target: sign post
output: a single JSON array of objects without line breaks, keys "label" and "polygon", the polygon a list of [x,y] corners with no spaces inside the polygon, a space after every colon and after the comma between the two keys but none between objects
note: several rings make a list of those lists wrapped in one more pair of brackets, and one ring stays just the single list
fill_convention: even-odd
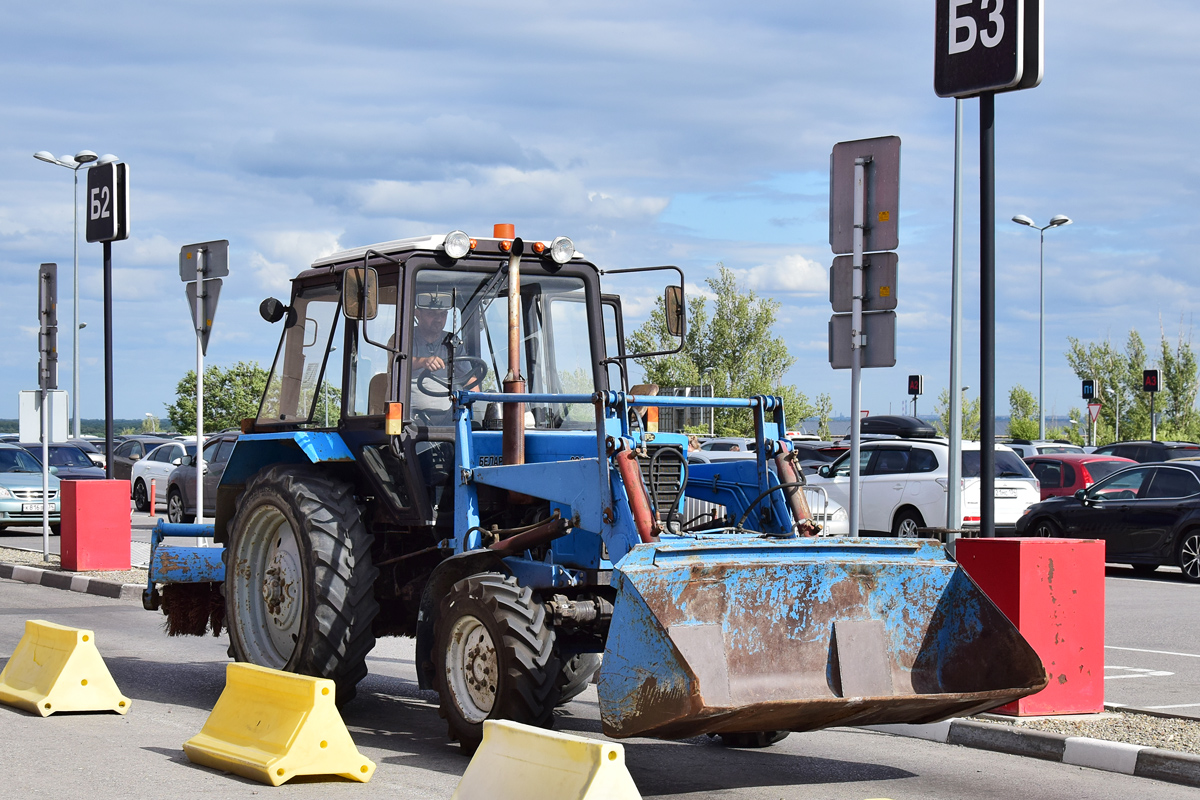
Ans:
[{"label": "sign post", "polygon": [[203,401],[203,363],[221,284],[220,278],[228,275],[228,240],[219,240],[183,246],[180,252],[180,275],[185,284],[185,289],[192,315],[196,337],[196,453],[194,460],[196,488],[196,522],[202,524],[204,520],[204,495],[203,478],[205,469],[203,451],[204,438]]},{"label": "sign post", "polygon": [[49,542],[50,534],[49,453],[50,427],[48,393],[57,388],[57,265],[53,263],[42,263],[39,268],[38,280],[39,352],[39,385],[41,404],[40,420],[42,452],[42,485],[41,502],[42,518],[43,562],[49,562]]},{"label": "sign post", "polygon": [[112,310],[112,272],[111,241],[128,239],[130,229],[129,193],[129,168],[125,163],[115,162],[91,168],[88,173],[86,204],[88,211],[84,235],[88,242],[103,242],[104,357],[105,379],[105,450],[108,455],[106,459],[106,478],[112,481],[114,460],[111,456],[113,448],[113,361]]},{"label": "sign post", "polygon": [[[861,368],[866,367],[890,367],[895,365],[895,311],[887,310],[864,314],[868,293],[872,308],[895,308],[895,255],[890,253],[874,256],[883,268],[881,277],[865,280],[866,252],[894,250],[898,245],[898,214],[900,138],[893,136],[838,143],[831,154],[830,181],[830,244],[834,254],[850,254],[849,264],[836,258],[831,271],[830,297],[835,311],[850,311],[832,316],[829,327],[829,357],[833,368],[851,368],[851,438],[849,507],[849,536],[858,537],[860,514],[860,456]],[[849,267],[849,309],[845,309],[844,274]]]},{"label": "sign post", "polygon": [[1157,441],[1157,422],[1155,412],[1155,396],[1160,389],[1161,385],[1161,370],[1155,369],[1143,370],[1143,391],[1150,393],[1150,415],[1152,428],[1151,435],[1151,441]]},{"label": "sign post", "polygon": [[935,92],[942,97],[966,98],[979,96],[980,130],[980,331],[981,443],[980,536],[995,536],[995,240],[994,103],[995,93],[1037,87],[1042,79],[1042,0],[937,0],[935,20]]}]

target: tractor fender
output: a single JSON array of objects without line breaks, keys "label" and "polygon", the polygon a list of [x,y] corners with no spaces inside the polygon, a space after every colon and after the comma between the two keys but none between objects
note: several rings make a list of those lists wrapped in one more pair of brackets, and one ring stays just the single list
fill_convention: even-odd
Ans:
[{"label": "tractor fender", "polygon": [[459,581],[472,575],[489,572],[499,573],[507,575],[511,572],[498,552],[487,550],[475,550],[451,556],[443,561],[435,568],[426,584],[421,597],[416,634],[416,660],[419,689],[434,689],[433,672],[433,648],[437,617],[441,600],[448,595],[452,586]]}]

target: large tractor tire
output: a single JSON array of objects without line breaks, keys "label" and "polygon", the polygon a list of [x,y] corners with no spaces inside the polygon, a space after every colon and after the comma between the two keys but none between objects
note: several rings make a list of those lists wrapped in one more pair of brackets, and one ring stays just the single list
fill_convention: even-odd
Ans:
[{"label": "large tractor tire", "polygon": [[449,733],[467,755],[473,753],[481,741],[484,719],[504,719],[542,727],[551,727],[560,692],[561,663],[554,646],[555,634],[539,598],[529,589],[520,586],[514,578],[495,573],[481,573],[458,581],[442,601],[435,629],[434,655],[434,681],[440,697],[440,713],[447,721]]},{"label": "large tractor tire", "polygon": [[357,683],[367,674],[365,658],[376,642],[371,624],[379,609],[372,590],[378,571],[371,559],[372,536],[363,525],[351,485],[331,478],[310,467],[287,465],[268,468],[251,478],[230,524],[229,540],[224,552],[226,576],[223,587],[231,654],[237,661],[334,680],[339,706],[354,698]]},{"label": "large tractor tire", "polygon": [[602,660],[601,654],[595,653],[580,653],[562,662],[562,668],[560,674],[560,695],[558,703],[560,706],[575,698],[585,690],[600,667]]}]

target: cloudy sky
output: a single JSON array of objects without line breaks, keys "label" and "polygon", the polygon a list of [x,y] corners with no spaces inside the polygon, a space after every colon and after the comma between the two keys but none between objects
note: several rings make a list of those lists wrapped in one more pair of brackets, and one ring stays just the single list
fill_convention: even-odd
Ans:
[{"label": "cloudy sky", "polygon": [[[70,171],[32,159],[33,151],[114,153],[131,166],[133,237],[114,245],[116,416],[163,415],[181,375],[194,365],[194,340],[176,262],[181,244],[219,238],[230,240],[231,273],[221,294],[207,362],[271,361],[278,331],[259,319],[256,306],[265,295],[286,296],[288,279],[314,259],[340,248],[456,228],[487,236],[494,222],[510,221],[529,239],[565,234],[602,267],[678,263],[697,286],[722,263],[738,272],[744,285],[783,304],[777,328],[798,361],[788,377],[810,396],[828,391],[841,414],[849,411],[849,373],[830,369],[826,355],[828,158],[836,141],[895,134],[902,138],[898,365],[864,372],[864,408],[900,412],[908,373],[926,375],[925,412],[948,381],[954,102],[933,94],[934,3],[907,2],[550,2],[116,2],[13,4],[0,11],[0,370],[0,417],[16,417],[18,391],[36,386],[36,264],[56,260],[61,273],[61,384],[69,385],[72,186]],[[1046,233],[1047,412],[1078,406],[1078,383],[1062,356],[1067,336],[1123,341],[1132,326],[1149,339],[1191,331],[1199,281],[1195,268],[1198,105],[1200,6],[1184,0],[1058,0],[1046,8],[1045,78],[1041,88],[997,97],[998,406],[1016,382],[1037,390],[1038,236],[1007,221],[1020,212],[1043,224],[1058,213],[1076,223]],[[978,104],[965,101],[965,384],[978,386]],[[80,243],[82,416],[103,416],[101,246]],[[626,307],[637,318],[648,310],[640,292]]]}]

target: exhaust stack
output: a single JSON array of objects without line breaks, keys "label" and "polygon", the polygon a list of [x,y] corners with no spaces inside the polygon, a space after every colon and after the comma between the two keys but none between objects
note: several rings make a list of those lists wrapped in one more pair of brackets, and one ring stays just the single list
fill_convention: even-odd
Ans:
[{"label": "exhaust stack", "polygon": [[[523,250],[523,241],[516,237],[513,224],[495,224],[493,236],[502,240],[501,249],[509,249],[508,326],[508,351],[509,367],[503,382],[503,393],[525,394],[526,384],[521,374],[520,359],[521,338],[520,333],[521,304],[520,287],[520,261]],[[524,464],[524,417],[525,407],[523,403],[504,403],[503,408],[502,449],[504,465]],[[511,239],[511,243],[503,240]]]}]

